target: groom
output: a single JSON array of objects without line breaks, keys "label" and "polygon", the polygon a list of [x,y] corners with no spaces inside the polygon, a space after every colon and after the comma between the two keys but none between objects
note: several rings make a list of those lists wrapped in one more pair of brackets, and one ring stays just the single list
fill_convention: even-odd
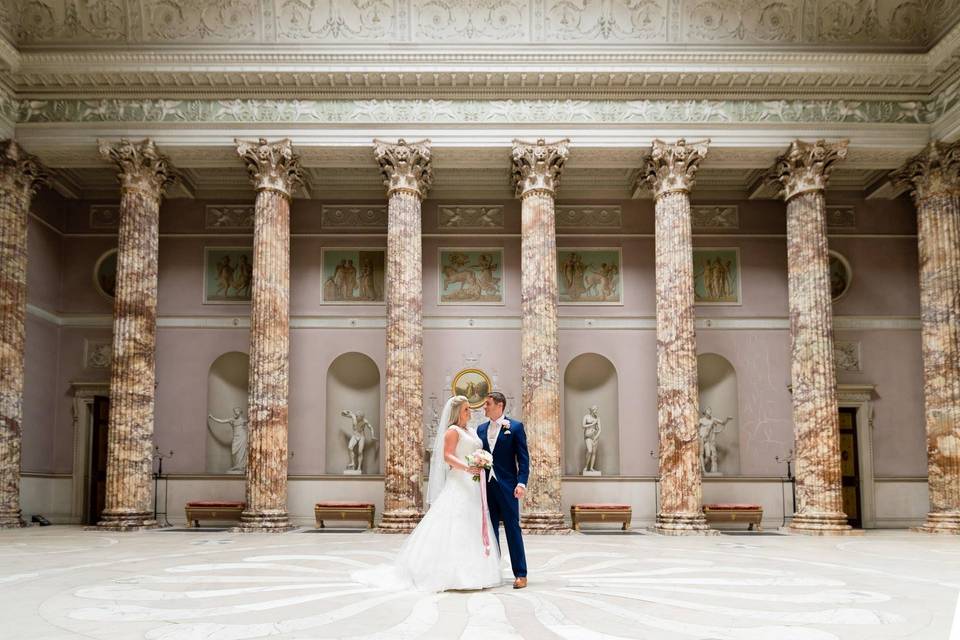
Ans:
[{"label": "groom", "polygon": [[504,416],[506,398],[501,392],[492,392],[485,398],[484,413],[490,420],[479,426],[477,433],[482,440],[483,448],[493,455],[493,466],[487,486],[488,503],[494,534],[499,546],[499,521],[503,521],[513,572],[515,576],[514,589],[521,589],[527,586],[527,570],[520,526],[519,500],[524,497],[529,476],[529,458],[525,433],[523,424]]}]

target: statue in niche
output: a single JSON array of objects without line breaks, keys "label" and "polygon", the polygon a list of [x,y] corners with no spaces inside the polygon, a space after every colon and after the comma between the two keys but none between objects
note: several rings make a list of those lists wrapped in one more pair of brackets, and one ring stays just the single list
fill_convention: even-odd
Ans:
[{"label": "statue in niche", "polygon": [[344,473],[362,473],[363,454],[368,443],[367,433],[369,430],[369,442],[375,442],[376,438],[373,426],[367,421],[363,412],[343,410],[340,415],[351,419],[352,423],[347,449],[350,462]]},{"label": "statue in niche", "polygon": [[[217,418],[209,413],[208,419],[221,424],[229,424],[232,429],[232,439],[230,443],[232,465],[228,472],[241,473],[246,472],[248,441],[248,419],[245,411],[240,407],[233,407],[233,418],[223,419]],[[215,439],[226,447],[227,443],[220,440],[213,428],[208,421],[208,428]]]},{"label": "statue in niche", "polygon": [[698,426],[701,443],[701,457],[702,471],[706,473],[719,473],[718,449],[716,441],[718,436],[724,429],[726,425],[733,418],[728,416],[722,421],[714,417],[710,407],[706,407],[700,414]]},{"label": "statue in niche", "polygon": [[586,448],[585,465],[581,475],[599,475],[601,472],[595,468],[597,452],[601,430],[601,423],[598,417],[598,406],[591,406],[583,417],[582,424]]}]

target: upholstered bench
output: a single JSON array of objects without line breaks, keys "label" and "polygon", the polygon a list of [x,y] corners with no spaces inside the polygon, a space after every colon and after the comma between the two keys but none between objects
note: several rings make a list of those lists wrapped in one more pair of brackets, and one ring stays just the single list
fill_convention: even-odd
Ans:
[{"label": "upholstered bench", "polygon": [[345,501],[326,501],[315,503],[315,517],[318,528],[324,528],[324,520],[349,521],[366,521],[369,527],[373,529],[374,523],[375,508],[374,503]]},{"label": "upholstered bench", "polygon": [[761,531],[763,511],[761,505],[757,504],[729,503],[703,504],[703,511],[708,523],[721,522],[739,522],[748,524],[748,530],[754,530],[754,525],[757,531]]},{"label": "upholstered bench", "polygon": [[580,503],[571,506],[571,516],[572,526],[575,531],[579,531],[581,523],[588,522],[609,522],[622,524],[622,530],[628,530],[632,517],[632,509],[629,504],[607,503]]},{"label": "upholstered bench", "polygon": [[235,501],[192,501],[187,503],[185,508],[188,527],[199,527],[199,520],[232,521],[240,522],[241,512],[246,508],[245,502]]}]

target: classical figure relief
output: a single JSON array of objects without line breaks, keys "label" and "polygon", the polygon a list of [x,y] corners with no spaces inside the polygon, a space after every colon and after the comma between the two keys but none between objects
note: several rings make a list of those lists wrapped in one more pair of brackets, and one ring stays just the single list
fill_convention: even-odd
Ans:
[{"label": "classical figure relief", "polygon": [[502,269],[503,249],[440,249],[440,290],[439,303],[446,304],[466,303],[473,304],[503,304],[504,298]]},{"label": "classical figure relief", "polygon": [[740,271],[739,250],[735,248],[693,248],[695,304],[740,305]]},{"label": "classical figure relief", "polygon": [[220,248],[206,247],[205,252],[204,283],[204,304],[215,304],[246,303],[251,300],[251,294],[253,273],[252,248]]},{"label": "classical figure relief", "polygon": [[324,303],[376,303],[384,301],[384,281],[385,253],[383,249],[324,249],[322,257],[324,282],[322,297]]},{"label": "classical figure relief", "polygon": [[593,304],[623,304],[620,275],[621,255],[619,247],[609,249],[559,249],[557,261],[559,285],[559,302],[570,304],[582,303]]}]

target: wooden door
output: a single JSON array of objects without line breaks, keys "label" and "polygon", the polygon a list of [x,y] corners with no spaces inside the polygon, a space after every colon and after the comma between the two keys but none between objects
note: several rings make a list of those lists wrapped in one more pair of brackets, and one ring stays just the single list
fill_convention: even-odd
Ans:
[{"label": "wooden door", "polygon": [[108,443],[109,397],[95,396],[93,404],[93,412],[88,494],[88,505],[86,523],[93,525],[98,522],[105,506],[107,457]]},{"label": "wooden door", "polygon": [[848,523],[855,528],[862,528],[860,485],[860,475],[856,421],[857,409],[853,407],[840,407],[839,412],[839,425],[842,489],[842,499],[844,511],[848,517]]}]

